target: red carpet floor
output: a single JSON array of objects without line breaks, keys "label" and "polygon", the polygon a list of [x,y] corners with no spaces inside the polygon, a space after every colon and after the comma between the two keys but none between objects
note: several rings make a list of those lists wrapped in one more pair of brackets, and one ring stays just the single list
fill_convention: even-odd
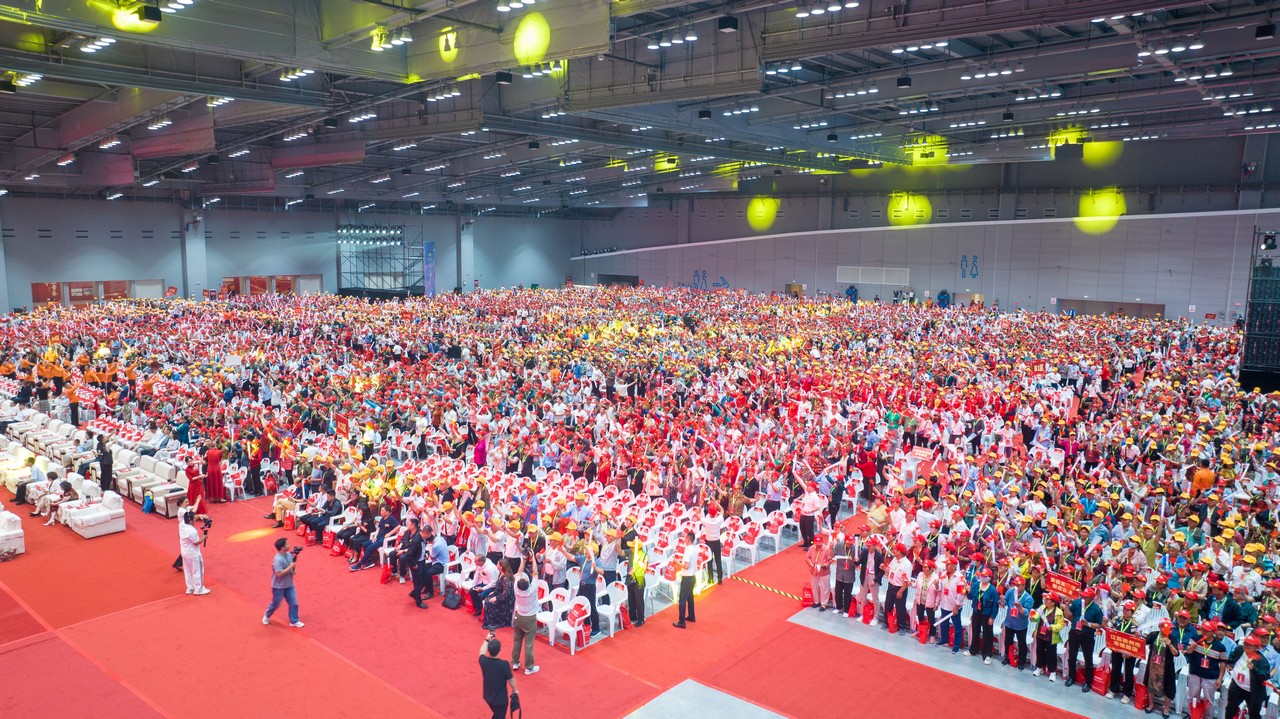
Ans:
[{"label": "red carpet floor", "polygon": [[[29,554],[0,567],[0,655],[40,675],[58,676],[40,669],[76,667],[77,681],[105,702],[142,716],[371,716],[477,717],[483,714],[476,658],[484,633],[476,619],[433,602],[428,610],[418,610],[407,596],[409,585],[379,583],[376,569],[355,574],[319,546],[304,549],[297,584],[305,629],[287,628],[283,606],[267,628],[259,621],[269,597],[269,566],[276,537],[302,538],[269,529],[265,500],[213,506],[215,524],[205,556],[211,596],[186,597],[181,576],[170,568],[177,544],[175,521],[144,514],[129,504],[127,533],[86,541],[64,528],[27,525]],[[540,674],[517,677],[528,716],[621,717],[689,677],[791,717],[849,716],[848,700],[856,696],[855,714],[914,718],[928,711],[965,716],[961,704],[983,708],[983,715],[1071,716],[1006,693],[786,622],[800,608],[795,600],[731,578],[697,598],[697,623],[682,631],[673,627],[674,607],[650,618],[647,625],[582,650],[575,656],[538,638],[536,650]],[[793,548],[741,572],[742,579],[798,595],[806,577],[800,549]],[[49,691],[0,693],[0,716],[66,716]],[[498,634],[509,647],[510,629]],[[908,694],[887,687],[912,686]]]},{"label": "red carpet floor", "polygon": [[102,668],[89,660],[55,635],[49,634],[33,642],[19,642],[0,647],[0,667],[4,668],[4,677],[0,684],[0,716],[27,719],[61,719],[84,716],[90,712],[95,719],[148,719],[166,716],[149,705],[120,683],[119,678],[108,675]]},{"label": "red carpet floor", "polygon": [[992,717],[1017,717],[1021,719],[1055,719],[1069,715],[1060,710],[865,647],[797,625],[782,623],[773,625],[757,645],[695,676],[696,680],[770,708],[779,708],[789,715],[811,719],[859,717],[945,717],[949,719],[988,719]]}]

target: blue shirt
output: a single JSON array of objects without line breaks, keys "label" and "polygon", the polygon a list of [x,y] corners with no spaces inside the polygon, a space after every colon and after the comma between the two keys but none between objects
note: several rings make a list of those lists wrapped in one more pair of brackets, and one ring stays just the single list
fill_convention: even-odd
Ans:
[{"label": "blue shirt", "polygon": [[379,520],[377,537],[375,541],[376,544],[381,544],[388,534],[397,527],[399,526],[399,521],[393,515],[389,515]]},{"label": "blue shirt", "polygon": [[438,563],[443,566],[448,564],[448,546],[443,536],[437,535],[430,548],[431,563]]},{"label": "blue shirt", "polygon": [[1006,629],[1019,630],[1025,630],[1028,626],[1029,613],[1034,607],[1034,599],[1030,593],[1016,588],[1009,588],[1005,594],[1005,605],[1008,610],[1003,624]]},{"label": "blue shirt", "polygon": [[975,584],[970,591],[970,598],[973,603],[973,610],[975,614],[981,614],[986,617],[994,619],[999,612],[999,592],[990,583],[984,591],[980,584]]},{"label": "blue shirt", "polygon": [[282,576],[278,574],[292,565],[292,557],[285,553],[277,552],[272,561],[272,588],[277,589],[290,588],[294,586],[294,576],[291,572]]}]

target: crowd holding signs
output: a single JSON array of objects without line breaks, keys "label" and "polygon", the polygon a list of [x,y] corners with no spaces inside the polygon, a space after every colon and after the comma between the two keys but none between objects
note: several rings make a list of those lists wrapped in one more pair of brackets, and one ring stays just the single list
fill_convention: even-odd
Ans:
[{"label": "crowd holding signs", "polygon": [[[493,291],[387,303],[329,296],[116,302],[9,318],[0,333],[4,374],[32,380],[33,402],[77,400],[136,423],[159,420],[181,429],[181,441],[249,467],[253,493],[265,461],[299,482],[299,493],[325,488],[345,506],[389,507],[398,520],[416,519],[461,543],[460,533],[537,530],[539,561],[562,547],[570,558],[595,554],[626,529],[627,513],[605,515],[590,502],[549,501],[537,483],[551,471],[692,508],[714,504],[730,515],[795,508],[816,573],[835,569],[835,610],[858,617],[868,607],[898,628],[962,647],[967,612],[971,652],[990,659],[997,628],[1003,629],[1004,659],[1056,677],[1058,645],[1066,644],[1067,681],[1094,682],[1094,643],[1111,647],[1110,691],[1129,701],[1137,682],[1168,713],[1177,671],[1189,666],[1193,709],[1214,698],[1220,674],[1226,700],[1258,707],[1279,664],[1275,515],[1280,398],[1236,386],[1240,334],[1233,329],[1120,317],[1081,317],[641,288],[586,291]],[[388,445],[421,457],[435,453],[532,481],[497,497],[473,482],[426,479],[385,460]],[[838,509],[842,495],[856,496],[867,523],[830,542],[814,524]]]}]

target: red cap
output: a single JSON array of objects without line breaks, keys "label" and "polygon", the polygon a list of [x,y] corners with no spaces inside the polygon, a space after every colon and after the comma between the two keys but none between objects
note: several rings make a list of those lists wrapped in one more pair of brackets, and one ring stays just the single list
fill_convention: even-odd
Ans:
[{"label": "red cap", "polygon": [[1086,598],[1092,598],[1096,596],[1096,591],[1091,587],[1083,589],[1082,596]]},{"label": "red cap", "polygon": [[1180,619],[1184,618],[1187,619],[1191,618],[1189,612],[1185,610],[1180,610],[1176,613],[1175,617]]},{"label": "red cap", "polygon": [[1246,637],[1243,644],[1253,647],[1258,647],[1262,645],[1262,641],[1256,635],[1251,635]]}]

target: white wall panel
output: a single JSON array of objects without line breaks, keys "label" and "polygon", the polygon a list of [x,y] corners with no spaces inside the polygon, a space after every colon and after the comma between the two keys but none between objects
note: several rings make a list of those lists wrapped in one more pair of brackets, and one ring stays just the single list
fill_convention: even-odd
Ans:
[{"label": "white wall panel", "polygon": [[[1195,319],[1203,320],[1204,312],[1217,312],[1217,322],[1228,322],[1247,291],[1246,272],[1253,226],[1280,226],[1280,211],[1123,217],[1105,234],[1083,233],[1072,219],[953,223],[909,228],[821,231],[736,238],[632,251],[580,261],[587,267],[601,267],[617,258],[635,262],[639,276],[654,283],[653,269],[668,270],[657,256],[695,258],[698,269],[706,269],[709,285],[723,273],[732,285],[757,292],[782,291],[789,281],[808,283],[810,295],[820,290],[842,294],[847,285],[836,280],[835,266],[909,268],[911,284],[920,297],[946,288],[954,293],[983,293],[988,302],[999,301],[1004,308],[1056,310],[1050,299],[1080,298],[1164,304],[1170,316],[1188,316],[1188,306],[1196,305]],[[893,287],[859,282],[860,297],[889,299]],[[715,223],[715,207],[701,204],[695,211],[695,224]],[[855,197],[849,207],[862,211]],[[702,237],[702,228],[696,226],[692,235]],[[970,271],[977,257],[977,277]],[[848,214],[837,209],[837,219]],[[697,219],[706,210],[706,220]]]},{"label": "white wall panel", "polygon": [[152,279],[163,279],[167,284],[182,285],[181,235],[182,209],[175,204],[123,203],[45,199],[4,198],[0,221],[11,236],[4,244],[8,293],[6,309],[32,304],[31,284],[35,282]]}]

